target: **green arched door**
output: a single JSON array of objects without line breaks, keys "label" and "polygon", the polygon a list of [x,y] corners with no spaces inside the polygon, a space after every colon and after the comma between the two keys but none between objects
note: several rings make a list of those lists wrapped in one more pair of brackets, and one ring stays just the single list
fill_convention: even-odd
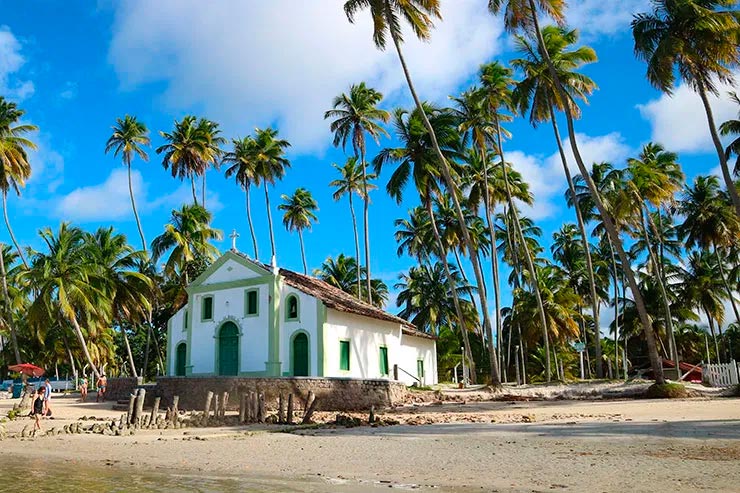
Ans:
[{"label": "green arched door", "polygon": [[176,349],[175,368],[175,376],[186,376],[186,354],[187,348],[186,343],[183,342],[178,345]]},{"label": "green arched door", "polygon": [[238,355],[239,333],[238,327],[233,322],[226,322],[221,328],[219,332],[218,343],[218,375],[225,376],[234,376],[238,375]]},{"label": "green arched door", "polygon": [[296,335],[293,339],[293,376],[309,376],[308,338],[306,334],[301,332]]}]

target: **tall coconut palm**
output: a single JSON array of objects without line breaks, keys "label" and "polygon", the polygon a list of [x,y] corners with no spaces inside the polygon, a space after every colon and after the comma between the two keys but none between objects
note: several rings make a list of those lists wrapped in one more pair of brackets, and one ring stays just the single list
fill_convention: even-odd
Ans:
[{"label": "tall coconut palm", "polygon": [[223,236],[221,231],[211,228],[212,214],[199,205],[183,205],[181,209],[172,211],[171,222],[165,225],[165,231],[154,239],[151,244],[152,260],[155,263],[169,251],[170,253],[164,267],[164,271],[167,276],[174,277],[179,273],[183,275],[184,285],[188,285],[190,281],[187,266],[198,259],[215,260],[220,252],[209,242],[216,240],[221,240]]},{"label": "tall coconut palm", "polygon": [[284,203],[278,205],[278,209],[284,211],[283,219],[283,223],[288,231],[296,231],[298,234],[304,270],[304,274],[308,274],[303,238],[302,233],[304,229],[311,229],[313,223],[319,221],[315,213],[318,209],[317,203],[308,190],[304,188],[298,188],[291,197],[284,194],[280,196]]},{"label": "tall coconut palm", "polygon": [[[442,195],[439,180],[439,162],[431,144],[431,137],[422,121],[421,113],[428,114],[435,133],[441,143],[444,153],[451,157],[459,156],[460,135],[457,128],[457,117],[453,112],[424,102],[421,110],[415,109],[412,112],[399,108],[394,111],[393,122],[395,133],[402,147],[382,149],[373,161],[375,174],[380,175],[383,168],[391,164],[397,165],[386,185],[386,192],[400,204],[408,181],[412,179],[423,206],[427,212],[439,259],[445,268],[449,269],[446,253],[434,213],[434,197]],[[466,357],[472,366],[471,375],[475,375],[474,362],[463,311],[455,289],[450,285],[450,290],[461,330]],[[445,271],[446,279],[451,283],[453,278],[450,272]]]},{"label": "tall coconut palm", "polygon": [[223,152],[221,146],[226,143],[226,139],[220,135],[221,131],[218,123],[201,117],[198,122],[198,131],[202,136],[206,143],[201,159],[202,163],[199,171],[202,177],[202,194],[201,205],[206,208],[206,175],[209,168],[212,167],[218,169]]},{"label": "tall coconut palm", "polygon": [[276,252],[269,195],[268,185],[273,185],[278,181],[282,179],[291,162],[285,157],[285,153],[290,144],[287,140],[277,138],[278,130],[269,127],[265,129],[256,128],[254,138],[255,145],[254,154],[257,182],[263,184],[271,246],[271,264],[276,266]]},{"label": "tall coconut palm", "polygon": [[7,210],[7,194],[12,190],[20,196],[20,188],[24,187],[26,182],[31,176],[31,166],[28,159],[28,151],[37,149],[36,144],[26,137],[27,134],[38,130],[34,125],[19,123],[25,112],[17,107],[16,103],[7,101],[4,97],[0,96],[0,193],[2,191],[4,220],[10,236],[24,266],[28,270],[29,266],[11,228]]},{"label": "tall coconut palm", "polygon": [[174,120],[175,129],[171,132],[160,131],[160,135],[168,142],[155,150],[157,154],[164,153],[162,165],[166,169],[171,169],[172,176],[181,180],[190,179],[194,206],[198,204],[195,182],[195,177],[203,174],[205,169],[204,158],[209,152],[209,142],[195,116],[187,115],[180,121]]},{"label": "tall coconut palm", "polygon": [[359,161],[362,173],[362,196],[364,205],[363,212],[365,252],[365,267],[368,272],[367,281],[368,291],[370,287],[370,253],[369,230],[369,195],[366,155],[366,133],[378,144],[380,136],[388,134],[381,124],[389,121],[390,115],[387,111],[377,108],[383,97],[381,93],[363,83],[350,86],[349,94],[342,93],[333,100],[332,109],[325,112],[324,119],[333,118],[329,129],[335,134],[333,143],[337,148],[340,144],[345,150],[347,142],[351,142],[355,159]]},{"label": "tall coconut palm", "polygon": [[[576,136],[573,111],[569,105],[564,105],[564,109],[571,147],[578,169],[584,180],[594,205],[597,209],[622,265],[624,276],[632,292],[638,314],[644,330],[652,369],[658,384],[664,383],[662,366],[647,310],[631,265],[618,231],[589,173],[580,151]],[[496,15],[503,10],[505,27],[510,32],[522,30],[535,36],[539,50],[545,61],[561,100],[565,101],[569,98],[558,76],[556,68],[549,55],[540,27],[539,13],[541,12],[561,26],[565,24],[565,2],[561,0],[488,0],[489,12]]]},{"label": "tall coconut palm", "polygon": [[228,166],[225,172],[227,178],[234,176],[237,184],[245,190],[246,212],[248,224],[253,245],[254,258],[259,260],[257,240],[251,214],[250,190],[253,185],[258,184],[259,180],[257,173],[255,154],[256,143],[252,137],[245,137],[244,139],[232,139],[233,150],[224,154],[223,161]]},{"label": "tall coconut palm", "polygon": [[[357,275],[357,271],[360,270],[360,275],[364,277],[366,274],[353,257],[349,257],[341,254],[335,258],[330,256],[323,263],[320,269],[314,269],[313,274],[327,283],[340,289],[345,292],[362,299],[368,300],[367,302],[377,307],[384,307],[388,299],[388,286],[381,280],[376,278],[371,280],[371,290],[368,296],[367,292],[357,293],[355,281]],[[366,283],[360,285],[364,291]]]},{"label": "tall coconut palm", "polygon": [[740,65],[740,53],[737,48],[740,41],[740,12],[734,8],[738,0],[652,0],[653,12],[638,13],[633,17],[632,28],[635,43],[634,48],[636,56],[647,63],[647,78],[652,85],[666,94],[672,94],[676,83],[676,72],[691,89],[699,94],[705,110],[710,132],[720,163],[725,184],[734,205],[736,213],[740,217],[740,197],[731,175],[726,154],[722,144],[709,100],[709,94],[719,95],[718,83],[734,84],[733,69]]},{"label": "tall coconut palm", "polygon": [[[552,125],[569,191],[574,194],[575,190],[555,114],[555,110],[561,110],[566,104],[570,106],[574,117],[581,116],[577,100],[587,102],[587,98],[596,88],[596,84],[588,77],[577,72],[582,65],[595,62],[597,58],[593,49],[585,46],[575,49],[571,47],[578,42],[578,32],[555,26],[545,26],[542,33],[543,40],[567,97],[565,102],[559,97],[559,93],[550,75],[549,67],[534,44],[524,36],[516,36],[517,49],[525,58],[512,60],[512,65],[521,69],[526,76],[514,89],[513,98],[522,114],[529,112],[529,119],[534,127],[541,122],[549,120]],[[595,277],[590,247],[584,219],[579,208],[575,208],[576,217],[585,256],[593,318],[598,321],[600,300],[597,296]],[[594,346],[596,361],[601,361],[601,350],[600,331],[595,329]],[[596,364],[596,372],[598,379],[603,376],[602,365]]]},{"label": "tall coconut palm", "polygon": [[28,311],[29,322],[33,324],[47,323],[49,316],[62,318],[71,324],[87,363],[97,378],[101,375],[92,357],[81,326],[84,322],[88,331],[93,330],[96,320],[106,320],[110,318],[110,303],[105,288],[105,281],[98,266],[93,262],[83,230],[63,222],[56,234],[47,228],[39,232],[48,249],[47,253],[35,253],[33,260],[33,267],[23,275],[36,291],[36,295]]},{"label": "tall coconut palm", "polygon": [[[15,320],[12,300],[19,297],[12,295],[8,280],[8,272],[12,267],[18,257],[18,254],[13,253],[10,246],[0,243],[0,273],[2,276],[3,300],[2,323],[10,334],[10,337],[16,364],[20,364],[23,362],[21,356],[16,325]],[[12,289],[17,290],[17,287],[11,284]]]},{"label": "tall coconut palm", "polygon": [[[360,198],[365,199],[365,190],[369,191],[378,188],[374,185],[367,182],[373,176],[367,174],[364,168],[355,157],[349,157],[343,167],[333,164],[342,177],[334,180],[328,185],[335,188],[332,198],[336,201],[340,200],[344,195],[348,195],[349,205],[353,227],[355,246],[355,258],[358,264],[361,262],[360,253],[360,247],[357,223],[353,202],[353,195],[357,194]],[[360,270],[356,268],[357,278],[357,292],[359,296],[361,292],[360,281]]]},{"label": "tall coconut palm", "polygon": [[107,153],[113,151],[115,157],[121,156],[123,163],[127,168],[128,180],[128,184],[131,203],[142,245],[142,248],[146,253],[147,245],[136,206],[132,184],[131,173],[131,165],[134,155],[138,155],[144,162],[148,161],[148,153],[142,148],[150,146],[150,139],[148,135],[148,131],[144,123],[138,120],[135,116],[125,115],[123,119],[118,118],[115,125],[112,127],[113,132],[106,143],[105,152]]},{"label": "tall coconut palm", "polygon": [[[423,108],[422,102],[417,93],[401,48],[403,42],[402,27],[402,19],[407,22],[418,39],[423,40],[430,39],[434,20],[441,18],[439,0],[347,0],[344,5],[344,11],[349,21],[353,22],[358,11],[368,8],[373,20],[373,40],[378,49],[385,49],[388,35],[390,36],[401,64],[408,87],[420,115],[421,120],[429,135],[431,146],[439,161],[438,165],[448,191],[453,201],[465,244],[469,253],[474,251],[471,239],[465,224],[458,183],[453,176],[452,170],[441,148],[432,125]],[[490,322],[487,298],[484,287],[484,280],[477,254],[470,257],[479,290],[481,309],[484,315],[484,326]],[[498,376],[492,380],[493,387],[501,384]],[[493,368],[492,372],[498,374],[498,368]]]},{"label": "tall coconut palm", "polygon": [[432,264],[431,256],[439,254],[431,229],[431,221],[425,207],[418,206],[408,211],[409,219],[396,219],[394,222],[396,229],[394,236],[398,245],[397,254],[400,257],[405,253],[417,260],[418,264]]},{"label": "tall coconut palm", "polygon": [[[733,173],[736,178],[740,175],[740,110],[738,114],[738,119],[731,119],[722,123],[719,129],[721,136],[733,136],[735,137],[727,147],[725,153],[728,161],[734,153],[736,157]],[[732,101],[736,103],[740,108],[740,98],[736,92],[731,92],[729,95]]]}]

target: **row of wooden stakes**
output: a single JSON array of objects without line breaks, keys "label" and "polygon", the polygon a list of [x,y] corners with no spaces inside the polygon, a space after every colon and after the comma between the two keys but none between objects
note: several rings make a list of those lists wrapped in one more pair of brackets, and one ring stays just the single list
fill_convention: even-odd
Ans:
[{"label": "row of wooden stakes", "polygon": [[[267,419],[265,404],[265,393],[251,391],[240,394],[238,423],[265,423]],[[223,392],[220,396],[209,390],[206,397],[203,415],[206,425],[213,405],[213,417],[223,419],[229,400],[229,392]],[[292,393],[286,395],[281,393],[278,398],[278,407],[276,420],[277,424],[295,424],[294,403],[294,397]],[[300,423],[305,424],[309,423],[317,405],[317,400],[314,392],[310,391],[304,407],[304,411]]]}]

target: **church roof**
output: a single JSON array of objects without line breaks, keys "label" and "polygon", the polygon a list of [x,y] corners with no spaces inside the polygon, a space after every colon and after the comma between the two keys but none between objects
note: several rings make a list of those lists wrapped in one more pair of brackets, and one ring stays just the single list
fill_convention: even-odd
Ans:
[{"label": "church roof", "polygon": [[[279,273],[283,278],[286,284],[307,294],[321,300],[326,307],[343,312],[400,324],[403,334],[436,340],[436,336],[418,330],[408,321],[358,299],[352,295],[318,278],[302,274],[283,268],[279,268]],[[237,252],[240,256],[270,272],[270,267],[255,260],[241,253]]]}]

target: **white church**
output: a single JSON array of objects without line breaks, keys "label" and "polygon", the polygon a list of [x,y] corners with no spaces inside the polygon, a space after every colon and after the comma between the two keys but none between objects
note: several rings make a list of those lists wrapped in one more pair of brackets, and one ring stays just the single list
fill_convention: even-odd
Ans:
[{"label": "white church", "polygon": [[168,322],[167,345],[167,374],[171,376],[220,376],[265,377],[298,376],[370,379],[396,379],[408,385],[429,385],[437,383],[436,341],[434,336],[419,331],[407,321],[364,302],[319,279],[257,262],[232,248],[215,262],[187,288],[188,302]]}]

